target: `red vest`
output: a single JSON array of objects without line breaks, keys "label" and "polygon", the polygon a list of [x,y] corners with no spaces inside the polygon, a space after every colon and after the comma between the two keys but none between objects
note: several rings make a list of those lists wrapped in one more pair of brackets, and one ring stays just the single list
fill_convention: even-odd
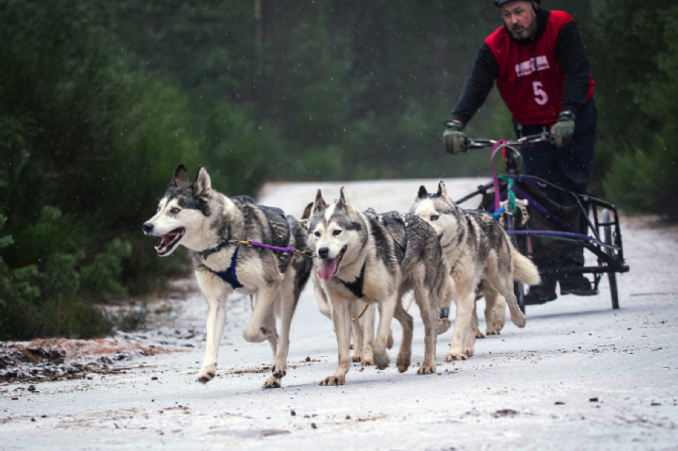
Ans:
[{"label": "red vest", "polygon": [[[517,122],[522,125],[533,125],[550,124],[556,122],[560,113],[563,95],[564,77],[555,54],[555,48],[558,35],[564,26],[573,21],[569,14],[559,11],[552,11],[548,18],[544,33],[531,45],[520,45],[513,41],[505,27],[499,28],[485,40],[492,52],[498,64],[499,72],[496,82],[499,93]],[[591,76],[587,103],[593,96],[593,87],[595,83]]]}]

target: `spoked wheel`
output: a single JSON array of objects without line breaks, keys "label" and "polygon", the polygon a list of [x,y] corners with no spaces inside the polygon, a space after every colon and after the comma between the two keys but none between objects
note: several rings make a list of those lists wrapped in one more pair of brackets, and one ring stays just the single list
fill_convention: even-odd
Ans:
[{"label": "spoked wheel", "polygon": [[[605,225],[603,226],[604,238],[604,244],[615,245],[612,228],[609,210],[603,210],[602,218]],[[617,285],[616,274],[613,270],[608,273],[608,279],[610,287],[612,302],[612,309],[619,309],[618,289]],[[608,255],[614,258],[615,256],[613,249],[606,248],[605,251]]]}]

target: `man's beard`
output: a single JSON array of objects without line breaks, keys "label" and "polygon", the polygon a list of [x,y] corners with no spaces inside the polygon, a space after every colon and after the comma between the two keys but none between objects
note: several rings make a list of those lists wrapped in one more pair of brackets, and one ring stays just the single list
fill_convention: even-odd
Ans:
[{"label": "man's beard", "polygon": [[534,11],[532,11],[532,20],[529,26],[521,31],[515,31],[512,29],[509,30],[512,37],[516,40],[523,40],[528,39],[536,33],[537,29],[537,20],[536,15]]}]

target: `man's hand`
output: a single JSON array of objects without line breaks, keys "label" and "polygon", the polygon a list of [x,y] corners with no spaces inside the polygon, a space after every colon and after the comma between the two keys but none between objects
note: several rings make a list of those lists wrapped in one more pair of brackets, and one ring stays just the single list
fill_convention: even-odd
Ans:
[{"label": "man's hand", "polygon": [[456,155],[462,152],[467,152],[467,148],[465,146],[467,138],[463,131],[464,126],[461,122],[456,121],[448,123],[447,128],[443,134],[443,141],[446,151],[451,154]]},{"label": "man's hand", "polygon": [[558,148],[561,148],[567,146],[571,143],[575,127],[575,114],[570,111],[565,111],[560,113],[558,121],[553,125],[551,131],[550,142]]}]

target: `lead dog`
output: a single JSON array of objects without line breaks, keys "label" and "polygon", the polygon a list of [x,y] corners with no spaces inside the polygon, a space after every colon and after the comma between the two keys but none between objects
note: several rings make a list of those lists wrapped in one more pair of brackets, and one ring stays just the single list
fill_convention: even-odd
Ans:
[{"label": "lead dog", "polygon": [[358,300],[378,304],[380,315],[373,352],[375,365],[380,369],[387,367],[390,361],[386,351],[391,320],[395,316],[403,327],[403,338],[396,363],[400,372],[406,371],[410,364],[413,320],[400,303],[403,294],[414,288],[425,329],[425,358],[417,373],[428,374],[435,372],[436,322],[440,302],[448,295],[449,270],[444,262],[435,232],[426,222],[413,215],[401,215],[395,212],[380,214],[370,211],[360,213],[353,208],[342,187],[339,202],[328,206],[318,190],[309,222],[308,246],[317,257],[314,264],[321,290],[329,298],[338,345],[339,362],[336,371],[322,381],[319,385],[343,385],[350,365],[351,305]]},{"label": "lead dog", "polygon": [[[272,374],[264,383],[263,388],[279,388],[282,377],[286,375],[290,325],[300,294],[308,279],[312,265],[310,259],[298,254],[284,254],[265,249],[243,246],[233,243],[234,239],[249,240],[282,247],[305,248],[306,232],[292,216],[285,216],[281,209],[256,205],[251,197],[243,196],[230,198],[212,189],[210,178],[205,168],[201,166],[193,183],[190,182],[184,165],[178,165],[165,196],[160,201],[156,215],[143,225],[144,234],[163,238],[156,250],[159,256],[169,256],[180,244],[189,249],[199,286],[208,303],[206,351],[202,368],[198,375],[199,382],[206,383],[215,377],[218,348],[226,321],[226,299],[235,291],[253,297],[253,313],[244,331],[244,339],[251,342],[269,341],[273,352]],[[281,328],[279,336],[276,329],[276,312],[281,315]]]},{"label": "lead dog", "polygon": [[[475,306],[476,288],[482,279],[487,304],[492,307],[498,295],[503,296],[508,303],[512,322],[521,328],[525,326],[526,320],[518,305],[513,289],[513,281],[517,280],[529,285],[537,285],[540,281],[538,271],[532,262],[521,254],[512,246],[506,233],[490,214],[480,211],[461,210],[450,199],[444,184],[441,180],[436,194],[429,194],[424,186],[421,186],[410,212],[426,220],[435,230],[439,238],[445,260],[451,269],[451,275],[453,282],[453,298],[456,304],[456,313],[454,330],[449,353],[445,361],[466,360],[468,356],[473,355],[477,329],[477,318],[473,321]],[[495,315],[499,315],[490,307],[492,321],[500,321]],[[501,315],[501,326],[504,313],[502,305]]]}]

